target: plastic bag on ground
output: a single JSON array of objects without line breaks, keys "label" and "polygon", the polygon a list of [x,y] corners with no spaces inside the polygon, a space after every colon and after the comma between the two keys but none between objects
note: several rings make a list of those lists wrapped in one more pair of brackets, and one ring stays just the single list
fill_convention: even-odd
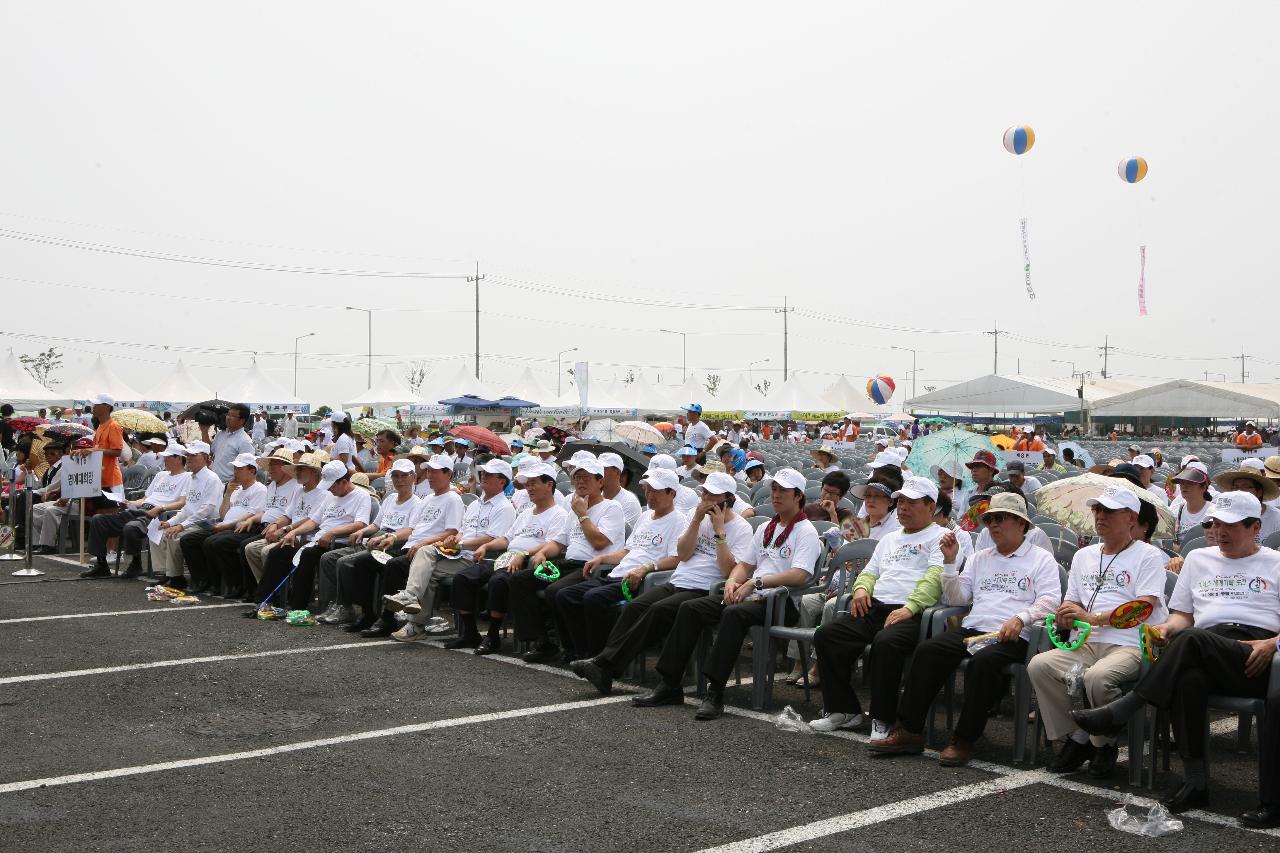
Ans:
[{"label": "plastic bag on ground", "polygon": [[[1106,813],[1108,821],[1113,829],[1146,837],[1159,837],[1181,831],[1184,827],[1182,821],[1172,817],[1163,805],[1156,803],[1149,808],[1144,816],[1140,816],[1142,807],[1135,802],[1132,794],[1126,794],[1120,806]],[[1130,813],[1131,807],[1140,814]]]},{"label": "plastic bag on ground", "polygon": [[775,726],[780,730],[810,735],[814,734],[813,728],[788,704],[774,719]]}]

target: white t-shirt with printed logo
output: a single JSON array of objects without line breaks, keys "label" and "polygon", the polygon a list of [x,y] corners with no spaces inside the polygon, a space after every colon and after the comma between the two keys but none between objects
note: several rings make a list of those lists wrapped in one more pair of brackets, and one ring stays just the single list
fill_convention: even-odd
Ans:
[{"label": "white t-shirt with printed logo", "polygon": [[1212,503],[1206,500],[1198,513],[1190,510],[1185,499],[1178,495],[1170,505],[1170,510],[1176,518],[1175,536],[1180,536],[1183,531],[1200,524],[1212,509]]},{"label": "white t-shirt with printed logo", "polygon": [[620,563],[614,566],[608,577],[618,579],[625,577],[628,573],[639,566],[676,555],[678,538],[688,526],[688,516],[673,509],[661,518],[654,518],[653,510],[644,512],[626,543],[627,554]]},{"label": "white t-shirt with printed logo", "polygon": [[417,511],[422,503],[421,499],[411,493],[408,499],[402,502],[398,501],[398,493],[393,492],[381,505],[378,516],[374,523],[380,531],[396,531],[413,525]]},{"label": "white t-shirt with printed logo", "polygon": [[[708,590],[718,582],[726,580],[718,565],[714,528],[710,519],[704,516],[699,526],[696,546],[693,555],[678,565],[669,582],[677,589],[697,589]],[[725,523],[725,533],[728,547],[735,561],[749,564],[753,556],[753,532],[749,523],[739,516],[735,515]]]},{"label": "white t-shirt with printed logo", "polygon": [[465,512],[465,507],[459,494],[451,488],[440,494],[434,494],[422,499],[411,521],[413,529],[404,548],[410,548],[427,539],[439,535],[449,529],[460,530]]},{"label": "white t-shirt with printed logo", "polygon": [[944,565],[943,583],[944,597],[948,605],[970,605],[970,611],[962,622],[963,627],[984,632],[996,631],[1014,616],[1024,616],[1024,628],[1020,636],[1027,640],[1038,627],[1033,627],[1030,609],[1037,600],[1050,601],[1055,608],[1061,601],[1061,587],[1057,564],[1053,556],[1024,538],[1018,548],[1006,557],[993,547],[976,551],[966,562],[963,573],[955,574],[958,563]]},{"label": "white t-shirt with printed logo", "polygon": [[301,485],[296,479],[289,479],[280,485],[273,481],[267,487],[267,499],[261,520],[263,524],[269,524],[286,515],[295,495],[301,491]]},{"label": "white t-shirt with printed logo", "polygon": [[931,524],[921,530],[910,534],[901,529],[892,531],[879,540],[872,557],[863,571],[876,578],[873,594],[875,600],[888,604],[904,604],[931,567],[943,567],[944,559],[939,542],[947,530],[935,524]]},{"label": "white t-shirt with printed logo", "polygon": [[506,537],[516,517],[516,513],[510,501],[504,494],[500,493],[490,499],[480,498],[467,505],[459,535],[459,541],[465,541],[484,536],[493,537]]},{"label": "white t-shirt with printed logo", "polygon": [[560,505],[555,504],[541,512],[536,512],[536,506],[531,505],[518,515],[512,525],[510,534],[507,536],[509,549],[527,553],[552,540],[559,542],[565,541],[567,537],[566,527],[574,517]]},{"label": "white t-shirt with printed logo", "polygon": [[371,496],[361,488],[354,487],[342,497],[329,493],[309,516],[319,526],[314,535],[318,537],[329,530],[349,525],[357,521],[363,524],[368,522],[371,505]]},{"label": "white t-shirt with printed logo", "polygon": [[247,488],[239,488],[232,492],[225,515],[220,520],[220,524],[234,524],[244,519],[262,512],[266,505],[267,497],[267,488],[259,482],[255,482]]},{"label": "white t-shirt with printed logo", "polygon": [[1195,627],[1206,628],[1225,623],[1251,625],[1280,633],[1280,551],[1261,547],[1253,556],[1233,559],[1223,556],[1218,546],[1199,548],[1188,554],[1170,600],[1170,609],[1194,615]]},{"label": "white t-shirt with printed logo", "polygon": [[191,476],[189,472],[183,471],[176,475],[171,474],[166,470],[156,474],[148,485],[145,494],[144,503],[156,506],[171,503],[186,494]]},{"label": "white t-shirt with printed logo", "polygon": [[780,522],[775,526],[772,542],[766,547],[764,540],[769,523],[760,525],[754,532],[752,546],[755,555],[749,563],[755,566],[751,580],[785,572],[793,568],[803,569],[811,578],[818,557],[821,551],[821,543],[816,529],[810,520],[801,519],[791,530],[784,541],[779,542],[786,527]]},{"label": "white t-shirt with printed logo", "polygon": [[329,495],[327,491],[315,486],[310,490],[300,489],[293,495],[287,514],[292,524],[297,524],[305,518],[312,517],[319,507]]},{"label": "white t-shirt with printed logo", "polygon": [[623,545],[625,538],[625,516],[621,505],[611,499],[604,499],[587,510],[587,517],[609,540],[603,548],[594,548],[588,540],[576,516],[571,516],[566,529],[567,540],[557,540],[566,545],[565,560],[586,561],[597,556],[617,550]]},{"label": "white t-shirt with printed logo", "polygon": [[635,525],[642,514],[645,511],[635,494],[626,489],[620,489],[612,500],[616,501],[623,509],[625,521],[628,525]]},{"label": "white t-shirt with printed logo", "polygon": [[698,422],[690,424],[685,431],[685,442],[690,445],[699,450],[703,450],[713,434],[711,430],[704,421],[700,420]]},{"label": "white t-shirt with printed logo", "polygon": [[[1120,605],[1144,596],[1154,596],[1158,603],[1147,622],[1154,625],[1166,621],[1167,610],[1164,604],[1165,570],[1168,555],[1153,546],[1136,541],[1116,555],[1102,554],[1103,544],[1097,543],[1079,550],[1073,557],[1065,599],[1079,603],[1090,612],[1109,612]],[[1129,646],[1139,646],[1139,635],[1137,629],[1116,629],[1104,624],[1093,628],[1088,641]]]}]

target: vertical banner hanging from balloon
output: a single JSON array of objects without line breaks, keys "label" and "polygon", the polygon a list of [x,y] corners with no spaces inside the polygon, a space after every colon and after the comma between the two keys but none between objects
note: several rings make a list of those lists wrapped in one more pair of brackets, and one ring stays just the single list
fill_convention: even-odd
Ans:
[{"label": "vertical banner hanging from balloon", "polygon": [[1139,246],[1140,264],[1140,272],[1138,284],[1138,300],[1139,316],[1147,316],[1145,274],[1146,245]]},{"label": "vertical banner hanging from balloon", "polygon": [[[1035,143],[1035,135],[1033,129],[1026,125],[1018,125],[1007,128],[1003,136],[1003,145],[1010,154],[1020,157],[1030,151]],[[1031,264],[1029,250],[1029,242],[1026,216],[1024,214],[1019,221],[1024,260],[1024,280],[1029,299],[1034,301],[1035,295],[1031,281]],[[1019,191],[1021,196],[1023,212],[1025,213],[1025,195],[1019,178]]]}]

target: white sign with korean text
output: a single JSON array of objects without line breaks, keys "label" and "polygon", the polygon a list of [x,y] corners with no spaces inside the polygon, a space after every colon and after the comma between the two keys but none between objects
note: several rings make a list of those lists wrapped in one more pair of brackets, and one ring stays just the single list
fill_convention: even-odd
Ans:
[{"label": "white sign with korean text", "polygon": [[75,458],[69,455],[64,458],[60,470],[61,498],[66,499],[98,497],[101,493],[102,451],[97,451],[83,458]]}]

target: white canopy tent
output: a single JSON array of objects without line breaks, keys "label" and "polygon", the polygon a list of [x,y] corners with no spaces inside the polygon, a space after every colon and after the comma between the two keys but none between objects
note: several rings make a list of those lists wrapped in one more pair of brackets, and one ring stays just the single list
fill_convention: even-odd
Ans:
[{"label": "white canopy tent", "polygon": [[[914,411],[984,414],[1029,414],[1073,412],[1081,409],[1081,400],[1077,394],[1078,386],[1071,380],[991,374],[909,399],[904,407]],[[1139,386],[1114,380],[1095,380],[1084,384],[1084,400],[1090,410],[1099,401]]]},{"label": "white canopy tent", "polygon": [[679,411],[679,406],[671,401],[665,390],[661,390],[652,385],[641,373],[626,389],[626,395],[636,409],[645,414],[667,414]]},{"label": "white canopy tent", "polygon": [[64,386],[59,392],[63,397],[86,402],[102,392],[115,398],[117,407],[144,405],[146,397],[125,382],[108,367],[99,354],[86,372]]},{"label": "white canopy tent", "polygon": [[407,384],[392,372],[390,365],[384,365],[382,372],[372,386],[363,393],[344,403],[342,408],[357,408],[361,407],[384,408],[412,405],[423,401],[408,388]]},{"label": "white canopy tent", "polygon": [[856,387],[843,373],[834,383],[825,389],[824,398],[833,406],[847,412],[855,412],[873,405],[867,396],[865,389]]},{"label": "white canopy tent", "polygon": [[71,399],[46,388],[27,372],[11,348],[0,366],[0,401],[7,402],[13,405],[18,409],[37,408],[53,405],[66,406],[71,404]]},{"label": "white canopy tent", "polygon": [[[787,382],[771,390],[770,394],[758,404],[758,409],[751,411],[748,416],[763,419],[790,419],[797,413],[831,413],[837,409],[815,385],[810,376],[793,372]],[[844,410],[840,409],[841,416]]]},{"label": "white canopy tent", "polygon": [[169,405],[190,404],[213,398],[215,394],[209,387],[192,375],[180,357],[170,372],[155,385],[147,390],[145,400],[150,403],[159,403]]},{"label": "white canopy tent", "polygon": [[255,410],[264,409],[272,413],[309,413],[310,405],[282,389],[269,379],[255,361],[244,373],[217,389],[214,397],[232,403],[245,403]]},{"label": "white canopy tent", "polygon": [[544,406],[555,403],[557,396],[552,389],[547,388],[534,374],[527,363],[518,378],[503,392],[502,396],[525,400]]},{"label": "white canopy tent", "polygon": [[750,385],[746,374],[739,372],[719,387],[716,396],[703,402],[704,409],[719,411],[743,411],[758,408],[766,399]]},{"label": "white canopy tent", "polygon": [[426,378],[420,388],[420,397],[428,406],[437,404],[442,400],[466,396],[472,396],[487,400],[496,400],[502,396],[486,382],[475,377],[472,362],[466,359],[439,366],[439,370]]},{"label": "white canopy tent", "polygon": [[1280,418],[1280,384],[1246,384],[1177,380],[1112,396],[1091,406],[1091,413],[1095,418],[1118,417],[1242,418]]}]

